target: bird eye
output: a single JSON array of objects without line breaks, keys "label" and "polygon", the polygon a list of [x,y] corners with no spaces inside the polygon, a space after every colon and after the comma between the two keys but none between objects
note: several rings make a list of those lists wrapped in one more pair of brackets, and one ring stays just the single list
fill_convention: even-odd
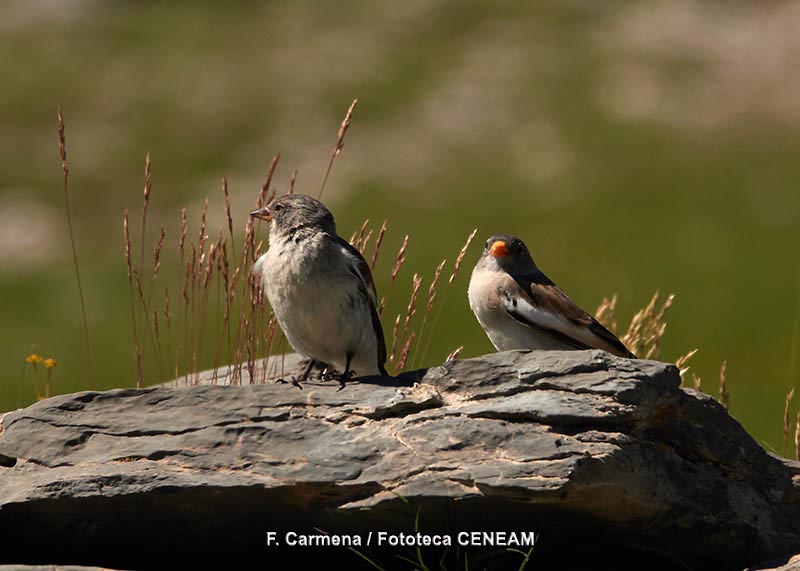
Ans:
[{"label": "bird eye", "polygon": [[276,212],[279,211],[283,208],[282,205],[278,204],[277,204],[273,206],[272,210]]}]

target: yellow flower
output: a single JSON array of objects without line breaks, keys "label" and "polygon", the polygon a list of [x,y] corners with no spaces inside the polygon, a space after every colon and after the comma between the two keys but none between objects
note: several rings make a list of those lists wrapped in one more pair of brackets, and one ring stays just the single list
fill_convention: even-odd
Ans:
[{"label": "yellow flower", "polygon": [[44,367],[48,369],[50,369],[58,365],[58,363],[55,359],[51,358],[50,358],[43,360]]},{"label": "yellow flower", "polygon": [[32,364],[42,363],[45,360],[40,356],[38,354],[32,353],[26,357],[26,362]]}]

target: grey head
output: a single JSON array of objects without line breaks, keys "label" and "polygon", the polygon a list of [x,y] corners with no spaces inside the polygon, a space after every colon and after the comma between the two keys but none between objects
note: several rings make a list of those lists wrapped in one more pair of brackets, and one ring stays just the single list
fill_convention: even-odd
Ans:
[{"label": "grey head", "polygon": [[518,237],[511,235],[493,235],[485,243],[478,265],[486,269],[503,270],[512,275],[525,275],[539,271],[526,246]]},{"label": "grey head", "polygon": [[332,236],[336,235],[335,221],[331,212],[318,200],[307,195],[299,194],[286,194],[276,198],[264,207],[251,213],[253,217],[270,222],[270,233],[275,234],[293,236],[300,233],[319,231],[326,232]]}]

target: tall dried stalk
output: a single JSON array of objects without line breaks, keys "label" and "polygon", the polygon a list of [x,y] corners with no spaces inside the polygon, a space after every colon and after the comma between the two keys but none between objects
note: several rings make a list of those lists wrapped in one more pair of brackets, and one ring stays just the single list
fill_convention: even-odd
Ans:
[{"label": "tall dried stalk", "polygon": [[222,178],[222,187],[225,203],[226,216],[231,243],[233,244],[234,240],[233,223],[233,219],[231,214],[230,199],[227,180],[224,175]]},{"label": "tall dried stalk", "polygon": [[74,267],[81,307],[85,343],[86,347],[86,358],[88,374],[89,387],[94,389],[94,379],[91,356],[91,349],[89,337],[88,321],[85,302],[80,275],[79,266],[72,222],[69,197],[69,170],[67,160],[65,130],[65,122],[60,107],[57,112],[58,128],[59,150],[63,176],[63,184],[66,216],[67,220]]},{"label": "tall dried stalk", "polygon": [[795,459],[800,461],[800,410],[798,410],[796,418],[796,426],[794,439],[795,445]]},{"label": "tall dried stalk", "polygon": [[679,369],[679,373],[681,380],[682,385],[685,374],[690,370],[688,363],[691,359],[700,349],[696,348],[689,351],[685,354],[677,359],[674,364]]},{"label": "tall dried stalk", "polygon": [[460,250],[455,262],[453,270],[450,276],[448,281],[451,286],[458,275],[464,258],[468,249],[471,244],[477,233],[477,228],[475,228],[470,234],[461,250]]},{"label": "tall dried stalk", "polygon": [[414,341],[416,333],[412,331],[407,340],[403,348],[395,370],[395,375],[402,371],[405,367],[411,347]]},{"label": "tall dried stalk", "polygon": [[391,284],[395,284],[394,283],[399,272],[406,260],[405,254],[408,244],[409,239],[409,235],[406,234],[398,251],[396,258],[395,263],[391,272]]},{"label": "tall dried stalk", "polygon": [[[270,194],[269,191],[271,182],[279,160],[280,160],[280,154],[278,153],[273,158],[264,181],[261,187],[255,206],[254,210],[257,210],[270,203],[274,198],[276,193],[274,189]],[[256,223],[256,232],[260,227],[260,218]],[[232,242],[232,252],[235,259],[235,249]]]},{"label": "tall dried stalk", "polygon": [[356,249],[360,250],[360,243],[362,239],[367,227],[369,224],[369,220],[367,217],[362,224],[359,230],[353,233],[350,238],[349,243]]},{"label": "tall dried stalk", "polygon": [[354,99],[347,111],[337,134],[337,138],[336,143],[332,151],[329,163],[324,176],[317,199],[321,199],[322,195],[335,160],[339,155],[343,147],[345,135],[350,126],[352,116],[358,100]]},{"label": "tall dried stalk", "polygon": [[784,441],[783,456],[785,457],[787,453],[788,442],[788,438],[790,430],[790,418],[789,414],[791,402],[793,398],[795,390],[793,387],[786,395],[784,413],[784,431],[783,429]]},{"label": "tall dried stalk", "polygon": [[403,334],[408,330],[411,320],[416,313],[416,302],[422,282],[422,278],[416,272],[412,278],[412,290],[407,309],[404,321]]},{"label": "tall dried stalk", "polygon": [[[626,332],[621,341],[638,357],[648,359],[659,359],[661,355],[661,344],[666,328],[666,312],[671,306],[675,298],[675,294],[669,294],[659,309],[658,304],[660,293],[656,291],[647,305],[633,316]],[[603,325],[617,335],[618,326],[616,315],[617,295],[615,294],[610,298],[604,297],[595,313],[595,318]],[[694,348],[678,358],[674,363],[679,369],[682,385],[686,375],[690,369],[689,362],[699,349]],[[701,381],[700,377],[692,375],[694,389],[699,390]]]},{"label": "tall dried stalk", "polygon": [[144,344],[144,338],[145,332],[150,333],[148,317],[147,304],[142,294],[141,279],[141,275],[145,270],[145,259],[144,257],[146,245],[146,228],[147,216],[152,188],[151,177],[151,166],[150,153],[146,153],[144,180],[143,199],[143,203],[141,215],[141,225],[140,246],[139,271],[134,274],[136,278],[137,288],[140,293],[141,303],[139,306],[138,330],[137,334],[141,344]]},{"label": "tall dried stalk", "polygon": [[[419,331],[419,341],[415,347],[411,363],[412,368],[417,365],[417,357],[419,352],[419,348],[424,338],[424,335],[427,322],[436,298],[436,288],[443,269],[447,261],[445,257],[437,267],[434,272],[434,276],[428,290],[428,296],[422,321]],[[433,337],[433,331],[431,331],[430,337]]]},{"label": "tall dried stalk", "polygon": [[477,233],[478,229],[476,227],[468,236],[464,244],[457,254],[455,262],[448,281],[448,287],[445,292],[432,323],[431,331],[426,342],[420,361],[424,363],[428,353],[429,348],[434,336],[442,310],[446,302],[450,290],[453,284],[459,275],[461,266],[468,250]]},{"label": "tall dried stalk", "polygon": [[[422,277],[415,273],[412,278],[412,289],[403,323],[402,335],[407,335],[411,321],[416,313],[416,305],[418,296],[422,282]],[[411,347],[416,336],[416,332],[412,331],[407,336],[395,369],[395,374],[402,370],[406,365]],[[390,358],[390,362],[395,359],[399,334],[398,329],[400,322],[399,314],[392,333],[392,349]]]},{"label": "tall dried stalk", "polygon": [[386,232],[387,228],[387,222],[388,221],[384,220],[379,231],[376,241],[371,260],[370,269],[374,272],[377,261],[384,236]]},{"label": "tall dried stalk", "polygon": [[447,355],[444,362],[447,363],[456,360],[460,354],[463,349],[463,345],[462,345],[453,350],[452,352]]},{"label": "tall dried stalk", "polygon": [[[152,292],[155,282],[158,276],[161,263],[161,253],[164,247],[165,235],[165,230],[162,224],[160,231],[159,238],[154,250],[154,254],[153,271],[151,276],[150,289],[148,293],[148,298],[147,307],[151,309]],[[163,358],[161,346],[161,342],[159,333],[157,311],[153,308],[153,324],[155,336],[156,356],[159,372],[159,376],[163,378]]]},{"label": "tall dried stalk", "polygon": [[641,358],[648,359],[658,359],[660,355],[660,345],[666,326],[665,315],[675,299],[675,294],[669,294],[659,309],[658,304],[660,292],[656,291],[647,306],[635,314],[627,332],[621,339],[628,349]]},{"label": "tall dried stalk", "polygon": [[141,388],[143,384],[142,362],[141,360],[142,354],[137,332],[136,319],[136,313],[134,301],[134,287],[133,283],[134,269],[132,259],[128,212],[126,207],[123,217],[123,231],[125,247],[125,255],[127,266],[127,272],[129,284],[133,334],[135,349],[136,375],[136,384],[137,388]]},{"label": "tall dried stalk", "polygon": [[726,410],[729,410],[730,404],[730,394],[727,388],[726,383],[726,375],[727,361],[723,361],[720,371],[719,399],[719,402],[723,405]]},{"label": "tall dried stalk", "polygon": [[394,362],[396,355],[397,345],[399,334],[399,327],[401,319],[401,315],[397,314],[393,327],[392,331],[391,342],[391,348],[390,353],[388,359],[389,362]]},{"label": "tall dried stalk", "polygon": [[618,297],[615,293],[611,298],[605,297],[602,299],[600,304],[595,312],[595,319],[610,331],[615,334],[617,333],[617,326],[618,326],[615,314]]},{"label": "tall dried stalk", "polygon": [[174,374],[174,378],[178,379],[177,360],[177,355],[173,359],[172,344],[171,321],[170,300],[169,291],[166,285],[164,289],[165,298],[163,311],[167,327],[167,349],[169,357],[169,368],[170,374]]}]

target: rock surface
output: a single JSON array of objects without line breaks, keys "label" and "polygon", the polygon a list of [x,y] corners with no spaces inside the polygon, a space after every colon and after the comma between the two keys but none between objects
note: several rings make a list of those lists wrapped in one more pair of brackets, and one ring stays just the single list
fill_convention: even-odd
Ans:
[{"label": "rock surface", "polygon": [[788,558],[782,558],[778,560],[774,560],[763,564],[747,568],[745,571],[800,571],[800,555],[796,555]]},{"label": "rock surface", "polygon": [[65,565],[28,565],[20,564],[18,565],[0,565],[0,571],[115,571],[106,568]]},{"label": "rock surface", "polygon": [[[185,388],[160,387],[76,393],[51,398],[0,418],[0,527],[4,541],[0,562],[78,564],[128,568],[168,568],[178,562],[196,567],[249,560],[266,561],[282,548],[298,563],[322,553],[353,554],[345,549],[266,547],[265,532],[359,533],[381,530],[450,534],[455,541],[458,530],[513,530],[538,532],[534,568],[634,568],[656,562],[669,568],[741,569],[800,549],[800,465],[766,453],[713,398],[680,388],[675,366],[649,361],[621,359],[599,351],[568,352],[505,352],[457,362],[392,378],[371,378],[349,383],[342,391],[335,382],[311,381],[301,390],[289,384],[198,385]],[[386,549],[359,548],[388,569],[398,562]],[[298,366],[291,357],[285,367]]]}]

